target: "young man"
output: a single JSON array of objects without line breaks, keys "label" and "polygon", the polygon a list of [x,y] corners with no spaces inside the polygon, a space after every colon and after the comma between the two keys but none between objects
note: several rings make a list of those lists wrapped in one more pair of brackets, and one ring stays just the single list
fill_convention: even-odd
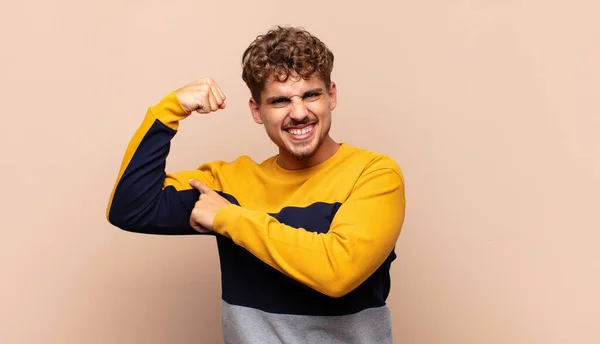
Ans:
[{"label": "young man", "polygon": [[396,256],[394,248],[403,224],[405,211],[404,181],[399,166],[387,156],[334,141],[329,135],[331,116],[337,101],[336,84],[330,80],[334,56],[320,40],[302,29],[278,27],[259,37],[246,49],[243,58],[243,78],[251,92],[249,105],[253,120],[265,128],[268,136],[279,148],[280,153],[258,164],[245,155],[231,162],[219,161],[204,163],[195,170],[165,173],[165,165],[171,142],[181,121],[194,112],[206,114],[224,109],[226,96],[214,79],[206,78],[177,89],[150,108],[127,148],[107,210],[108,221],[118,227],[131,232],[169,235],[202,234],[215,236],[219,252],[222,277],[222,322],[225,343],[392,343],[391,317],[386,301],[390,288],[389,268]]}]

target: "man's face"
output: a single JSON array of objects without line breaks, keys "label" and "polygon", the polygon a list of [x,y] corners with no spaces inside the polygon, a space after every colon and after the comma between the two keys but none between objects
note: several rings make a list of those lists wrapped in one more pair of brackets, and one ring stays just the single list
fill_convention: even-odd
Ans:
[{"label": "man's face", "polygon": [[288,155],[298,161],[312,157],[328,136],[331,123],[331,112],[335,109],[337,92],[335,83],[331,83],[329,90],[326,89],[324,81],[316,74],[307,80],[291,76],[285,82],[273,81],[266,82],[261,95],[262,104],[258,105],[251,98],[250,106],[254,120],[259,124],[263,124],[269,137],[280,149],[280,153]]}]

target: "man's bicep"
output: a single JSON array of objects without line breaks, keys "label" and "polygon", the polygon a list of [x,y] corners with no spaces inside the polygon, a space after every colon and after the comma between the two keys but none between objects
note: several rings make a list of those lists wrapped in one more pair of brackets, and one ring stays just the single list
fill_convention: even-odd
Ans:
[{"label": "man's bicep", "polygon": [[[190,179],[198,180],[208,185],[213,188],[215,184],[215,180],[212,174],[212,171],[202,168],[195,170],[185,170],[174,173],[166,173],[164,185],[160,198],[160,202],[156,207],[155,212],[155,216],[151,224],[147,224],[144,228],[155,231],[158,233],[168,233],[173,235],[196,234],[204,234],[206,233],[199,233],[190,226],[190,216],[195,204],[199,198],[199,192],[188,183]],[[212,234],[211,231],[206,234]]]},{"label": "man's bicep", "polygon": [[167,173],[165,177],[164,188],[171,187],[178,191],[184,191],[189,190],[194,188],[189,184],[189,179],[195,179],[200,181],[214,189],[215,188],[215,179],[212,174],[210,170],[202,169],[195,170],[186,170],[180,171],[176,173]]},{"label": "man's bicep", "polygon": [[[199,196],[199,192],[188,183],[190,179],[200,180],[210,185],[214,184],[211,172],[199,170],[186,170],[175,173],[165,174],[163,186],[157,193],[151,194],[151,189],[143,193],[144,197],[124,197],[116,198],[117,203],[113,204],[112,212],[113,223],[120,228],[131,232],[152,234],[171,235],[202,234],[194,230],[190,225],[190,215]],[[127,204],[118,204],[121,199],[128,200]]]}]

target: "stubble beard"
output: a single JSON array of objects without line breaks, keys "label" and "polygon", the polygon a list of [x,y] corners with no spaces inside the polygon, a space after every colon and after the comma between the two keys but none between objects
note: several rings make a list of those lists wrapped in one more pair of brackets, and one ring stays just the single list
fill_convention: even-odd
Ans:
[{"label": "stubble beard", "polygon": [[[326,127],[320,127],[323,123],[321,120],[314,125],[319,127],[319,129],[324,131],[319,132],[319,136],[316,136],[317,132],[308,142],[304,142],[297,144],[291,143],[289,148],[285,143],[284,148],[294,159],[298,161],[302,161],[310,158],[314,156],[319,150],[325,141],[325,140],[328,135],[330,126]],[[314,147],[308,151],[305,151],[305,148],[309,148],[310,146]],[[294,148],[300,148],[295,151],[294,152]]]}]

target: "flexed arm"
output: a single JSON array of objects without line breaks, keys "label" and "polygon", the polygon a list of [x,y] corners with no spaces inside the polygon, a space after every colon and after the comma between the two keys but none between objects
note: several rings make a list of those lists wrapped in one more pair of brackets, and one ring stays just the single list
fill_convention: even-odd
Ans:
[{"label": "flexed arm", "polygon": [[203,169],[184,171],[170,174],[165,171],[166,161],[170,148],[170,144],[178,129],[179,122],[187,117],[194,111],[205,114],[225,108],[225,95],[216,82],[209,77],[192,83],[170,93],[157,104],[149,108],[143,121],[131,139],[124,155],[118,175],[111,194],[106,212],[107,219],[112,224],[124,230],[141,233],[173,235],[204,233],[208,231],[196,231],[189,225],[189,216],[198,198],[198,192],[189,186],[187,181],[191,178],[199,179],[210,185],[214,182],[211,168],[218,168],[217,164],[205,164]]}]

